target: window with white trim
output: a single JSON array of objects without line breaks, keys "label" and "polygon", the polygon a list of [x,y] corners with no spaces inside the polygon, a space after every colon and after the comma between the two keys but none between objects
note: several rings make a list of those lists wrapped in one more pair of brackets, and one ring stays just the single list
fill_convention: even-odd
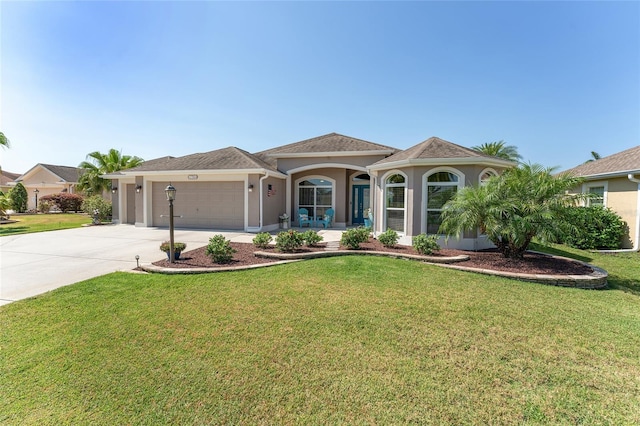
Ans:
[{"label": "window with white trim", "polygon": [[405,222],[405,211],[406,177],[399,173],[395,173],[386,178],[385,183],[385,210],[386,228],[401,233],[405,232],[404,226]]},{"label": "window with white trim", "polygon": [[498,175],[496,171],[492,169],[485,169],[481,174],[479,178],[479,181],[480,185],[485,185],[486,183],[489,179]]},{"label": "window with white trim", "polygon": [[426,190],[427,194],[426,199],[426,234],[437,234],[442,221],[441,216],[444,205],[457,193],[461,180],[460,176],[454,173],[447,171],[439,171],[427,176]]},{"label": "window with white trim", "polygon": [[304,208],[308,210],[310,218],[322,218],[327,210],[332,207],[333,193],[333,184],[330,180],[319,178],[311,178],[303,180],[298,183],[298,208]]},{"label": "window with white trim", "polygon": [[586,201],[587,206],[604,206],[604,202],[605,186],[592,186],[588,188],[588,194],[594,194],[597,198],[591,198]]}]

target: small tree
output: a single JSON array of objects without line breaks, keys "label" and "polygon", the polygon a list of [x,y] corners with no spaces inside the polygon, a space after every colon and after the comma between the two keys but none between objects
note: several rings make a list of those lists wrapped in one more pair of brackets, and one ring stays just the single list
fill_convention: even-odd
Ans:
[{"label": "small tree", "polygon": [[9,193],[9,196],[11,200],[13,210],[19,213],[26,212],[27,208],[28,198],[28,194],[26,189],[22,183],[18,182],[14,188],[13,187]]},{"label": "small tree", "polygon": [[464,231],[480,229],[506,258],[522,258],[534,236],[544,243],[556,241],[571,230],[571,224],[566,220],[569,208],[589,195],[579,194],[570,195],[566,192],[579,184],[581,179],[568,175],[553,176],[553,168],[545,168],[540,165],[524,164],[507,170],[500,176],[490,179],[485,185],[463,188],[445,205],[439,232],[451,236],[460,236]]},{"label": "small tree", "polygon": [[12,203],[10,198],[9,198],[8,194],[4,194],[1,190],[0,192],[0,218],[4,219],[8,217],[7,212],[11,207]]},{"label": "small tree", "polygon": [[92,216],[97,214],[99,221],[104,221],[108,219],[112,214],[112,203],[98,195],[86,198],[82,204],[82,211]]}]

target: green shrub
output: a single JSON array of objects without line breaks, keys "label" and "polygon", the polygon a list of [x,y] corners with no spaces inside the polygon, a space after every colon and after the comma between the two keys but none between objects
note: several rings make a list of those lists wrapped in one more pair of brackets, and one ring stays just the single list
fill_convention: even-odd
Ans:
[{"label": "green shrub", "polygon": [[413,237],[413,248],[419,253],[423,255],[431,255],[434,251],[441,250],[437,242],[437,236],[435,235],[420,234],[420,235]]},{"label": "green shrub", "polygon": [[385,232],[378,235],[377,239],[386,247],[392,247],[396,245],[399,239],[399,235],[396,231],[391,229],[387,229]]},{"label": "green shrub", "polygon": [[12,207],[13,210],[18,213],[22,213],[26,212],[27,208],[28,196],[26,189],[22,183],[18,182],[9,192],[9,197],[11,201]]},{"label": "green shrub", "polygon": [[323,240],[323,237],[313,230],[308,230],[308,231],[303,232],[302,237],[304,241],[307,246],[314,246],[316,245]]},{"label": "green shrub", "polygon": [[264,249],[268,247],[269,243],[272,241],[272,237],[269,233],[265,232],[262,232],[257,234],[252,241],[254,245],[258,248]]},{"label": "green shrub", "polygon": [[368,241],[369,237],[369,228],[363,227],[359,227],[357,228],[353,228],[343,232],[340,242],[343,246],[345,246],[349,249],[355,250],[360,249],[360,244]]},{"label": "green shrub", "polygon": [[303,236],[304,235],[294,230],[280,232],[276,237],[276,246],[280,251],[285,252],[292,252],[302,247],[304,241]]},{"label": "green shrub", "polygon": [[[185,250],[186,248],[186,244],[181,242],[174,242],[174,253],[177,252],[181,252]],[[160,250],[166,253],[170,253],[170,241],[164,241],[160,246]]]},{"label": "green shrub", "polygon": [[230,241],[225,239],[223,235],[218,234],[210,238],[208,244],[206,248],[206,254],[211,257],[214,263],[222,264],[224,263],[228,263],[233,259],[233,255],[237,251],[231,247]]},{"label": "green shrub", "polygon": [[112,205],[111,201],[106,200],[100,196],[96,195],[85,199],[81,207],[82,211],[92,216],[97,212],[98,218],[101,221],[107,220],[112,214]]},{"label": "green shrub", "polygon": [[626,225],[619,215],[607,208],[600,206],[593,206],[591,207],[575,207],[570,209],[568,215],[568,222],[573,226],[561,242],[575,248],[584,249],[619,249],[624,235]]}]

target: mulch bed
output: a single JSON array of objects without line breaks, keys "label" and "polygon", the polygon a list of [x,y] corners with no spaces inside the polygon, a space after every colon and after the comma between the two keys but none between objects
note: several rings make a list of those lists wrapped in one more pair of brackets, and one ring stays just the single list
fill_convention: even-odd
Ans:
[{"label": "mulch bed", "polygon": [[[582,264],[541,254],[531,253],[526,253],[523,260],[505,259],[497,250],[485,250],[476,252],[450,249],[442,249],[432,256],[445,257],[464,255],[470,256],[470,260],[456,264],[461,266],[516,273],[566,275],[584,275],[592,273],[592,269]],[[277,262],[279,259],[258,258],[253,253],[258,250],[253,244],[231,242],[232,247],[237,250],[232,261],[224,265],[216,264],[205,254],[206,247],[201,248],[182,253],[180,259],[171,264],[167,259],[152,263],[158,267],[177,268],[236,267]],[[361,244],[361,251],[381,251],[402,254],[419,255],[411,246],[398,246],[391,248],[384,247],[378,240],[370,239],[369,242]],[[319,251],[324,251],[326,244],[322,243],[315,247],[304,247],[296,252],[300,253]],[[260,251],[277,252],[274,246]],[[347,247],[341,247],[342,251]]]}]

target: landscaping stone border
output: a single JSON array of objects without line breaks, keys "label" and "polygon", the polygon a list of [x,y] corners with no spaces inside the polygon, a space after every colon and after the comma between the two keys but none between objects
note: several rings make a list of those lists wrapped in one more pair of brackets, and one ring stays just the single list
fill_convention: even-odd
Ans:
[{"label": "landscaping stone border", "polygon": [[552,275],[516,273],[469,267],[455,264],[467,260],[469,256],[462,255],[450,257],[426,256],[376,251],[336,250],[334,251],[322,251],[306,253],[276,253],[259,251],[254,253],[258,257],[276,259],[282,259],[277,262],[236,267],[232,266],[227,267],[193,268],[166,268],[153,265],[140,265],[141,269],[148,272],[168,274],[196,274],[242,270],[273,266],[309,259],[353,255],[360,255],[381,256],[416,260],[452,269],[489,275],[548,285],[586,289],[601,289],[607,286],[608,273],[604,270],[587,263],[564,257],[552,256],[582,264],[592,269],[593,273],[586,275]]}]

